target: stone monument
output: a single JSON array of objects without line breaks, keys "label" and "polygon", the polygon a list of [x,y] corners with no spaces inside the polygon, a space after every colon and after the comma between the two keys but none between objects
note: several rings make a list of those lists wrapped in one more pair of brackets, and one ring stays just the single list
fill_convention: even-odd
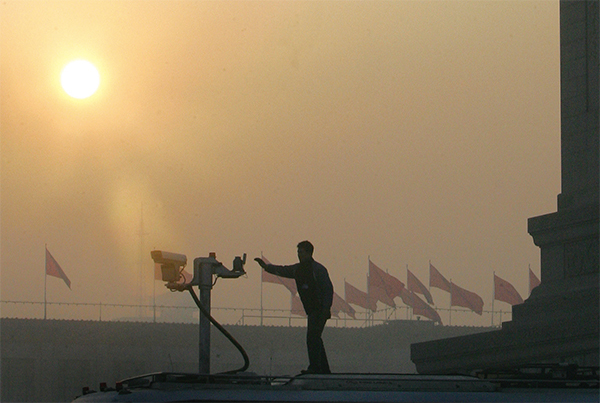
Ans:
[{"label": "stone monument", "polygon": [[528,219],[528,231],[541,252],[541,283],[523,304],[512,306],[512,321],[504,323],[498,331],[415,344],[411,345],[411,357],[419,373],[468,373],[478,369],[506,367],[530,363],[576,363],[582,365],[599,366],[599,181],[599,70],[599,25],[600,9],[598,0],[560,0],[561,118],[561,193],[558,197],[557,212]]}]

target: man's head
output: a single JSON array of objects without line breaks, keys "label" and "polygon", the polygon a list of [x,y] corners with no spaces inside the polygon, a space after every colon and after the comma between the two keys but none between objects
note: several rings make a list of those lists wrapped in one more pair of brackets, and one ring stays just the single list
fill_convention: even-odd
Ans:
[{"label": "man's head", "polygon": [[313,245],[308,241],[306,240],[301,242],[297,244],[298,253],[298,257],[301,263],[302,262],[303,262],[311,260],[314,249]]}]

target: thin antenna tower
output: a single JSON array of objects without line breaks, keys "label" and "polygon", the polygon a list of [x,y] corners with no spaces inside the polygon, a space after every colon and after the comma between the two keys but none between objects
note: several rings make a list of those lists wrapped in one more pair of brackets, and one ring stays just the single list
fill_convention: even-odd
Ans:
[{"label": "thin antenna tower", "polygon": [[139,299],[139,303],[138,316],[142,318],[143,293],[143,288],[144,258],[144,237],[149,234],[144,231],[143,203],[142,201],[141,205],[140,226],[138,234],[140,238],[140,244],[139,267],[139,287],[138,291]]}]

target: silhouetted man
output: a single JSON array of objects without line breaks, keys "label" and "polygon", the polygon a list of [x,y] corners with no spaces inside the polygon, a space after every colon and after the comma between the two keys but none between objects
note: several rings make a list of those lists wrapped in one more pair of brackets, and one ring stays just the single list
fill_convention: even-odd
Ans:
[{"label": "silhouetted man", "polygon": [[327,374],[331,373],[321,335],[327,321],[331,316],[331,309],[333,298],[333,287],[326,268],[314,260],[312,256],[314,249],[313,245],[308,241],[302,241],[297,246],[299,262],[292,265],[282,266],[267,264],[260,258],[255,259],[263,269],[270,273],[283,277],[295,279],[299,295],[308,318],[307,333],[306,339],[309,362],[309,368],[301,373],[318,374]]}]

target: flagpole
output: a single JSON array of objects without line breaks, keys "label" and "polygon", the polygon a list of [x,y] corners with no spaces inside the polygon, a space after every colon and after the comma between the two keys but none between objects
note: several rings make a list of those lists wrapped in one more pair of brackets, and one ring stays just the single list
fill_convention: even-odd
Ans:
[{"label": "flagpole", "polygon": [[[370,307],[371,301],[370,291],[369,280],[369,268],[366,275],[367,279],[367,300]],[[368,313],[367,318],[367,324],[370,325],[370,323],[373,319],[373,313],[372,311]],[[368,255],[368,269],[370,266],[370,255]]]},{"label": "flagpole", "polygon": [[[431,294],[431,260],[429,260],[429,265],[428,269],[429,275],[428,290],[430,293]],[[434,306],[436,305],[435,302],[434,303],[432,299],[432,303]],[[441,317],[440,320],[440,324],[442,324],[441,321]],[[436,311],[437,313],[437,310],[438,309],[434,308]]]},{"label": "flagpole", "polygon": [[292,319],[293,301],[294,295],[290,293],[290,303],[289,320],[289,325],[291,328]]},{"label": "flagpole", "polygon": [[[348,303],[347,302],[346,294],[345,289],[346,279],[344,276],[344,302]],[[348,316],[348,314],[347,312],[343,312],[345,313],[344,318],[344,328],[346,328],[347,324],[346,320]]]},{"label": "flagpole", "polygon": [[260,325],[263,326],[263,289],[262,272],[261,275],[261,282],[260,291],[261,289],[260,296]]},{"label": "flagpole", "polygon": [[[143,272],[144,274],[144,236],[149,234],[144,231],[143,201],[141,202],[140,219],[140,225],[138,234],[140,238],[140,242],[139,269],[139,282],[138,286],[139,298],[139,305],[138,313],[141,318],[145,313],[143,309],[144,279]],[[156,321],[155,300],[153,303],[153,319],[155,323]],[[154,285],[154,279],[153,282]]]},{"label": "flagpole", "polygon": [[449,312],[449,326],[451,326],[452,308],[452,281],[451,279],[449,280],[451,285],[450,294]]},{"label": "flagpole", "polygon": [[[412,320],[413,318],[414,311],[412,306],[408,307],[407,308],[407,319],[408,319]],[[406,284],[408,288],[408,264],[406,264],[407,278],[406,276],[407,281]],[[411,297],[411,304],[415,305],[414,304],[414,301],[412,301],[412,294]],[[410,315],[409,317],[409,313],[410,311]]]},{"label": "flagpole", "polygon": [[492,296],[491,313],[491,317],[492,315],[491,321],[491,325],[493,328],[494,324],[494,310],[495,292],[495,271],[493,271],[493,277],[494,275],[493,282],[493,291]]},{"label": "flagpole", "polygon": [[45,259],[44,278],[44,320],[46,320],[47,316],[47,309],[46,304],[47,306],[46,291],[47,271],[47,244],[45,244]]},{"label": "flagpole", "polygon": [[[368,315],[368,324],[373,327],[374,321],[374,316],[377,311],[377,306],[375,311],[368,310],[370,311]],[[367,289],[368,303],[370,306],[372,299],[372,298],[370,294],[370,277],[368,272],[367,275]],[[368,259],[368,260],[370,264],[370,255]],[[375,306],[377,302],[378,301],[375,301]]]},{"label": "flagpole", "polygon": [[[261,267],[261,277],[260,296],[260,325],[263,326],[263,290],[262,271],[263,270]],[[263,256],[263,254],[261,250],[261,259]]]},{"label": "flagpole", "polygon": [[[431,294],[431,260],[429,260],[429,277],[428,290]],[[435,303],[434,304],[435,306]]]}]

